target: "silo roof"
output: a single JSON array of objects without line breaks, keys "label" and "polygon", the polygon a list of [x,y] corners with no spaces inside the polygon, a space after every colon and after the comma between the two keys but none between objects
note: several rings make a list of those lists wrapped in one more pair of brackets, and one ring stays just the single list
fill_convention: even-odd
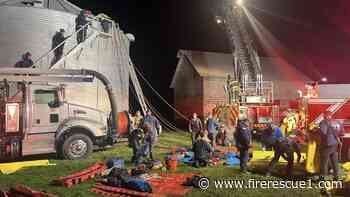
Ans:
[{"label": "silo roof", "polygon": [[50,9],[60,11],[66,12],[74,14],[78,14],[80,12],[81,8],[80,8],[66,0],[0,0],[0,6],[11,6],[30,7],[34,7]]}]

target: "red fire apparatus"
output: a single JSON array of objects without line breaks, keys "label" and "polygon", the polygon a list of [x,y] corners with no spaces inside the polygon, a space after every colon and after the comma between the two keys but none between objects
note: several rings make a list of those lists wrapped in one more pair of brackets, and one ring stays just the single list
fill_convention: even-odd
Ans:
[{"label": "red fire apparatus", "polygon": [[240,108],[245,108],[247,116],[254,124],[254,128],[257,130],[266,128],[266,123],[271,122],[279,125],[287,106],[288,109],[293,112],[301,111],[305,113],[305,118],[303,124],[305,127],[301,129],[307,129],[311,124],[318,125],[323,118],[323,113],[327,111],[331,112],[333,116],[333,119],[337,120],[344,128],[344,134],[342,137],[343,144],[341,152],[342,156],[341,158],[345,161],[350,161],[350,84],[322,84],[320,85],[306,86],[306,95],[299,98],[298,100],[290,101],[283,107],[281,103],[274,101],[274,103],[269,105],[268,104],[260,105],[247,105]]}]

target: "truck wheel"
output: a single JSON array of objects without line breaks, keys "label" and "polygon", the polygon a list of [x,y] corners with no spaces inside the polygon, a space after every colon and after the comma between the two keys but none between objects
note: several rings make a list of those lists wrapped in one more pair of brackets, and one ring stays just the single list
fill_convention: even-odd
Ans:
[{"label": "truck wheel", "polygon": [[65,139],[65,140],[62,147],[62,155],[64,159],[75,160],[84,159],[88,157],[92,152],[93,146],[92,140],[86,135],[82,134],[74,134]]}]

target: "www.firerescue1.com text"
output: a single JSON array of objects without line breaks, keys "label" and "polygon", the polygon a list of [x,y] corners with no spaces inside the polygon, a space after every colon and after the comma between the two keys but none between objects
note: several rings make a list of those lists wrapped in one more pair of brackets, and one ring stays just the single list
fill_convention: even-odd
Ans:
[{"label": "www.firerescue1.com text", "polygon": [[227,179],[219,180],[210,180],[205,177],[203,177],[199,180],[198,185],[202,190],[206,190],[211,186],[215,189],[339,189],[343,188],[343,181],[319,181],[315,183],[311,179],[307,180],[291,181],[293,180],[258,180],[254,179],[244,180]]}]

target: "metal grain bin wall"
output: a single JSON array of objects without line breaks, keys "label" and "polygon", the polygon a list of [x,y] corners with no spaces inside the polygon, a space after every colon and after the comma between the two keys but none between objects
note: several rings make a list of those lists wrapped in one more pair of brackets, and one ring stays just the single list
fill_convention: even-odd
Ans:
[{"label": "metal grain bin wall", "polygon": [[[51,42],[55,32],[62,28],[66,29],[66,35],[69,35],[75,31],[75,19],[76,15],[66,12],[43,8],[14,6],[2,5],[0,1],[0,67],[11,67],[18,61],[25,52],[30,51],[34,60],[46,53],[51,49]],[[127,57],[122,57],[119,52],[120,46],[112,44],[112,37],[105,37],[99,36],[82,50],[78,55],[74,55],[66,61],[65,68],[84,68],[93,69],[101,72],[106,75],[113,82],[113,86],[117,93],[118,107],[119,111],[129,110],[128,100],[129,96],[129,77],[127,69]],[[69,96],[69,101],[74,103],[87,105],[105,111],[109,111],[109,106],[104,87],[99,83],[91,85],[75,88],[73,87],[68,89],[72,96]],[[124,33],[120,33],[122,37],[126,37]],[[64,48],[70,48],[69,45]],[[128,39],[126,44],[129,45]],[[73,43],[66,43],[68,45]]]}]

